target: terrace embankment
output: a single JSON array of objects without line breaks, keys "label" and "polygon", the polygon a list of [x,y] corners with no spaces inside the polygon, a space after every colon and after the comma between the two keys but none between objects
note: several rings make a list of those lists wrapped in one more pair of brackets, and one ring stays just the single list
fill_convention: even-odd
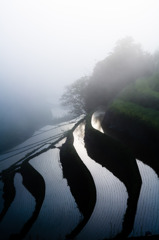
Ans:
[{"label": "terrace embankment", "polygon": [[91,115],[89,115],[86,120],[85,136],[84,141],[85,139],[85,145],[88,155],[93,159],[104,167],[105,167],[124,183],[127,189],[128,193],[127,209],[124,217],[123,224],[122,233],[121,231],[120,236],[125,237],[129,235],[132,230],[136,213],[137,205],[141,187],[141,178],[137,164],[136,160],[130,151],[124,145],[107,135],[100,132],[92,127],[91,122]]},{"label": "terrace embankment", "polygon": [[[148,165],[153,168],[158,175],[159,177],[159,160],[158,162],[159,154],[158,150],[159,136],[159,130],[149,122],[146,122],[138,118],[137,117],[137,111],[136,113],[136,117],[134,116],[130,116],[125,112],[126,113],[122,112],[117,108],[116,109],[110,108],[105,115],[104,119],[103,120],[102,125],[104,132],[108,134],[112,137],[118,140],[124,144],[129,148],[130,148],[136,158],[139,159]],[[148,114],[149,110],[145,110]],[[146,113],[145,111],[145,115],[146,117]],[[153,115],[152,118],[153,120]]]},{"label": "terrace embankment", "polygon": [[14,234],[9,238],[18,240],[23,239],[31,228],[34,223],[38,217],[45,195],[45,183],[43,178],[39,173],[39,172],[34,169],[29,162],[24,162],[19,170],[19,171],[23,178],[23,184],[25,187],[31,194],[35,199],[36,203],[36,205],[33,213],[29,220],[25,223],[21,230],[19,234]]},{"label": "terrace embankment", "polygon": [[96,188],[91,174],[78,155],[73,145],[73,133],[71,132],[68,136],[66,141],[62,146],[60,150],[60,159],[62,166],[63,174],[64,178],[66,178],[72,194],[83,217],[82,221],[80,221],[76,228],[66,237],[70,238],[74,238],[83,228],[89,219],[93,211],[96,201]]},{"label": "terrace embankment", "polygon": [[153,77],[147,78],[138,79],[133,83],[124,88],[121,92],[116,99],[114,99],[107,110],[102,123],[102,127],[105,133],[109,134],[113,138],[117,139],[131,149],[135,157],[139,159],[154,169],[159,177],[159,160],[158,162],[159,154],[158,150],[159,138],[159,93],[158,89],[159,83],[159,75],[154,75]]}]

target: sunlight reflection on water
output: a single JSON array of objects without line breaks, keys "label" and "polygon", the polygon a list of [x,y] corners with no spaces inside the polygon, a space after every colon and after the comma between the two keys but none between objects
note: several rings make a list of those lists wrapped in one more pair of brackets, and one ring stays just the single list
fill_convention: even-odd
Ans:
[{"label": "sunlight reflection on water", "polygon": [[157,175],[152,168],[138,160],[137,159],[137,163],[141,174],[142,180],[142,186],[138,203],[138,205],[134,226],[134,228],[130,236],[132,235],[134,236],[138,236],[145,235],[146,232],[149,231],[153,234],[159,234],[159,183],[159,179]]},{"label": "sunlight reflection on water", "polygon": [[124,184],[109,171],[93,160],[88,156],[86,150],[84,146],[84,141],[83,139],[84,135],[84,131],[85,125],[81,124],[74,132],[74,146],[78,154],[91,173],[95,182],[96,187],[97,191],[97,201],[92,215],[88,223],[83,230],[76,239],[95,239],[101,239],[105,237],[112,237],[121,231],[122,227],[122,222],[125,211],[126,210],[127,194]]},{"label": "sunlight reflection on water", "polygon": [[[52,149],[31,160],[30,163],[44,178],[46,186],[45,198],[38,218],[27,235],[25,239],[35,239],[39,237],[45,239],[52,240],[65,239],[65,235],[71,232],[77,225],[81,219],[81,215],[79,211],[76,203],[71,193],[66,179],[63,178],[62,168],[59,157],[59,149]],[[122,230],[122,223],[127,205],[127,193],[125,185],[109,171],[96,162],[88,156],[84,144],[84,138],[85,124],[82,122],[74,132],[74,146],[78,154],[91,173],[95,183],[97,192],[97,201],[91,217],[86,225],[81,232],[76,238],[80,240],[86,239],[97,240],[107,238],[112,238]],[[159,186],[159,180],[155,172],[148,166],[137,159],[137,162],[142,179],[142,186],[137,209],[133,231],[129,236],[138,236],[145,235],[146,231],[150,231],[153,234],[159,234]],[[23,225],[31,216],[34,210],[35,204],[35,200],[22,184],[22,179],[21,175],[17,173],[14,180],[16,191],[16,196],[6,215],[0,225],[1,236],[4,236],[3,239],[8,239],[10,233],[18,233]],[[28,139],[23,145],[33,143],[33,140],[39,141],[45,136],[45,138],[69,129],[74,124],[70,123],[58,128],[53,128],[48,126],[38,133],[44,131],[44,135],[36,135],[35,138]],[[103,112],[98,112],[93,115],[92,122],[93,127],[102,132],[101,121],[103,116]],[[13,157],[8,161],[1,162],[1,170],[6,168],[13,162],[17,161],[17,157]],[[2,182],[0,186],[1,192],[1,205],[1,210],[3,206],[2,193],[3,185]],[[64,143],[65,139],[55,146],[58,148]],[[51,128],[51,132],[47,131]]]},{"label": "sunlight reflection on water", "polygon": [[44,154],[43,154],[36,158],[31,161],[31,163],[38,171],[43,177],[45,181],[46,185],[46,192],[44,202],[39,216],[30,233],[32,237],[36,237],[37,234],[40,233],[40,236],[46,239],[56,239],[60,238],[64,239],[66,234],[70,233],[73,228],[77,225],[80,218],[80,214],[74,199],[72,196],[66,180],[63,177],[61,166],[59,160],[59,149],[53,149]]}]

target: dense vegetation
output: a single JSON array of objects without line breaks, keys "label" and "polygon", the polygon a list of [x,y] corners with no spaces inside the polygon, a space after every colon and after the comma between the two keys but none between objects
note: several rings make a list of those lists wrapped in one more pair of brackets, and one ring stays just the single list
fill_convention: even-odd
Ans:
[{"label": "dense vegetation", "polygon": [[156,90],[155,85],[156,87],[159,82],[159,75],[156,75],[149,78],[146,78],[138,79],[132,84],[124,89],[119,95],[111,104],[108,111],[113,111],[117,113],[121,114],[129,118],[142,123],[143,124],[148,126],[152,129],[156,130],[158,133],[159,129],[159,92],[157,91]]},{"label": "dense vegetation", "polygon": [[138,79],[132,84],[123,89],[120,93],[117,98],[113,100],[108,109],[103,121],[103,130],[115,138],[116,138],[132,149],[136,157],[144,162],[153,168],[159,176],[159,164],[158,159],[159,155],[158,153],[159,131],[159,93],[157,88],[159,81],[159,75],[156,74],[151,77],[146,78]]},{"label": "dense vegetation", "polygon": [[[133,83],[139,78],[148,78],[154,74],[154,72],[157,72],[159,62],[158,61],[158,54],[156,53],[152,55],[142,50],[141,46],[135,43],[132,38],[128,37],[117,42],[116,46],[112,52],[102,61],[97,63],[91,76],[89,77],[84,77],[75,81],[65,89],[65,91],[61,98],[62,104],[69,107],[71,112],[76,116],[82,113],[87,113],[96,109],[100,106],[104,106],[105,109],[111,101],[128,85]],[[153,89],[159,89],[159,85],[156,77],[156,79],[151,87],[153,92]]]}]

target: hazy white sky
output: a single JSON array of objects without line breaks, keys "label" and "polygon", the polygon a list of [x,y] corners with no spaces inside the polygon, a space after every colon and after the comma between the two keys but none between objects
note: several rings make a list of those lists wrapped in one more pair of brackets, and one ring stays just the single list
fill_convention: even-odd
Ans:
[{"label": "hazy white sky", "polygon": [[62,92],[64,86],[85,75],[90,75],[96,63],[105,58],[115,45],[116,41],[126,36],[132,36],[136,42],[140,42],[144,49],[152,53],[159,48],[159,0],[0,0],[0,87],[0,94],[3,98],[9,95],[23,97],[27,98],[34,95],[43,94],[48,94],[54,98],[58,98]]}]

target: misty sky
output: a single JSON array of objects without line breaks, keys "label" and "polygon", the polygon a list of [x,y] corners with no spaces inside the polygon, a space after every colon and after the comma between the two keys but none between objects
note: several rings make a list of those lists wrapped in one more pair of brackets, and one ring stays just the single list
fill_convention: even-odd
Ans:
[{"label": "misty sky", "polygon": [[159,48],[159,1],[157,0],[0,0],[0,98],[1,102],[12,101],[32,101],[40,96],[58,99],[63,91],[64,86],[86,75],[90,75],[94,67],[97,62],[104,59],[115,46],[116,41],[127,36],[132,36],[136,42],[140,43],[146,51],[153,52]]}]

